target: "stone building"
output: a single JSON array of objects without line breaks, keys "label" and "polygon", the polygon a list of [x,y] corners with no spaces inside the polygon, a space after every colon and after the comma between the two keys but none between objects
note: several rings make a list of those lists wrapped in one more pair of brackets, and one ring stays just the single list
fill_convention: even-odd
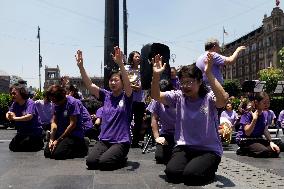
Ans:
[{"label": "stone building", "polygon": [[[54,84],[60,84],[60,80],[61,78],[59,66],[58,66],[55,68],[50,68],[47,66],[45,66],[45,77],[44,88],[45,90],[50,86]],[[80,77],[70,77],[69,75],[69,82],[77,88],[78,88],[79,92],[81,92],[84,97],[89,97],[90,95],[89,90],[87,90],[83,83],[82,78]],[[101,77],[91,77],[92,82],[99,86],[99,87],[103,87],[103,78]]]},{"label": "stone building", "polygon": [[258,74],[259,70],[270,67],[279,67],[279,60],[278,53],[281,48],[284,47],[284,15],[283,10],[276,6],[272,11],[270,16],[264,15],[263,22],[262,26],[254,30],[234,41],[225,45],[224,55],[228,56],[232,54],[238,46],[244,45],[248,48],[246,50],[241,52],[238,57],[235,64],[224,67],[224,79],[237,79],[241,83],[246,80],[258,80]]}]

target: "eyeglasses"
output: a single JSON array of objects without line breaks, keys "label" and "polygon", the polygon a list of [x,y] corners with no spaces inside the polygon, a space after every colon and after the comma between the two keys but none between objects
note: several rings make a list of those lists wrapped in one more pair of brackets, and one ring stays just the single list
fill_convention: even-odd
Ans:
[{"label": "eyeglasses", "polygon": [[180,83],[181,87],[188,87],[192,86],[195,82],[196,80],[195,79],[191,81],[181,81]]}]

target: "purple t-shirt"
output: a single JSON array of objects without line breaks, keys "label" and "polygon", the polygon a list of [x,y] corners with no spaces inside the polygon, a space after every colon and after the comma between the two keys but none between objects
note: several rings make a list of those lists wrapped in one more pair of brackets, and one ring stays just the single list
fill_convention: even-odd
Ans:
[{"label": "purple t-shirt", "polygon": [[102,117],[101,131],[99,137],[100,141],[106,141],[112,143],[131,143],[130,128],[131,121],[132,101],[132,95],[128,98],[124,91],[118,96],[113,96],[112,92],[102,89],[100,89],[99,95],[100,99],[103,103],[103,112]]},{"label": "purple t-shirt", "polygon": [[84,132],[89,130],[93,128],[93,125],[91,116],[86,108],[82,103],[81,100],[77,99],[76,100],[80,108],[80,110],[82,118],[82,123],[84,131]]},{"label": "purple t-shirt", "polygon": [[22,135],[41,136],[42,136],[42,128],[38,120],[38,113],[35,107],[35,104],[33,100],[29,99],[27,99],[23,105],[19,105],[18,103],[14,102],[12,104],[10,108],[9,109],[10,112],[14,112],[17,118],[25,115],[30,114],[33,116],[31,120],[27,121],[15,121],[15,125],[17,130],[17,134]]},{"label": "purple t-shirt", "polygon": [[222,112],[220,117],[224,117],[226,118],[231,122],[232,126],[234,126],[238,118],[238,115],[235,110],[229,111],[226,110]]},{"label": "purple t-shirt", "polygon": [[103,112],[103,107],[99,107],[101,108],[97,109],[96,114],[97,119],[98,118],[102,118]]},{"label": "purple t-shirt", "polygon": [[166,100],[170,107],[176,107],[176,116],[175,139],[177,145],[187,145],[190,149],[204,151],[211,151],[221,156],[223,152],[221,141],[218,132],[218,120],[217,111],[214,98],[215,98],[213,92],[208,93],[204,98],[200,98],[193,100],[183,94],[181,90],[175,91],[169,91],[165,92]]},{"label": "purple t-shirt", "polygon": [[66,96],[66,103],[62,105],[55,105],[54,110],[54,114],[56,117],[57,123],[57,127],[56,138],[63,134],[63,133],[69,125],[70,123],[70,116],[76,116],[77,120],[76,126],[72,132],[71,131],[71,136],[80,137],[78,138],[83,138],[84,136],[83,126],[82,121],[83,117],[81,113],[80,106],[78,102],[78,100],[71,96]]},{"label": "purple t-shirt", "polygon": [[171,83],[174,89],[175,90],[179,90],[180,88],[180,82],[177,76],[175,79],[171,79]]},{"label": "purple t-shirt", "polygon": [[43,100],[36,100],[35,103],[35,105],[39,115],[38,117],[39,119],[39,123],[43,125],[46,124],[50,124],[51,122],[51,121],[53,114],[54,108],[54,104],[52,102],[48,102]]},{"label": "purple t-shirt", "polygon": [[245,134],[244,127],[252,122],[252,117],[253,119],[251,112],[245,112],[241,117],[240,123],[240,127],[237,134],[236,139],[237,142],[239,142],[241,138],[261,138],[264,133],[265,127],[266,127],[265,122],[265,114],[263,113],[259,115],[253,131],[250,136],[248,136]]},{"label": "purple t-shirt", "polygon": [[147,109],[149,112],[157,114],[157,115],[159,119],[159,124],[161,128],[160,133],[161,134],[163,134],[174,135],[175,129],[176,115],[176,111],[175,107],[164,106],[164,105],[154,100],[153,99],[149,105],[148,105]]},{"label": "purple t-shirt", "polygon": [[279,114],[278,118],[278,122],[280,122],[281,127],[284,128],[284,110],[282,110]]},{"label": "purple t-shirt", "polygon": [[[222,86],[223,84],[223,80],[222,69],[225,63],[225,57],[217,53],[214,53],[213,60],[213,65],[212,70],[213,74],[218,81],[219,81]],[[205,64],[204,62],[207,57],[208,51],[207,51],[199,57],[196,62],[196,66],[202,71],[203,75],[203,80],[206,82],[204,83],[208,83],[208,80],[204,70],[205,70]]]},{"label": "purple t-shirt", "polygon": [[265,125],[267,126],[271,126],[272,122],[276,117],[275,114],[272,110],[267,110],[269,111],[263,111],[264,114],[266,119],[265,121]]}]

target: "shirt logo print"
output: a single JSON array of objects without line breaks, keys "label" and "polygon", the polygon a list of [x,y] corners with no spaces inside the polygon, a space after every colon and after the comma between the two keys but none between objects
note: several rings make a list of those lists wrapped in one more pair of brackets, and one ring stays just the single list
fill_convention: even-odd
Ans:
[{"label": "shirt logo print", "polygon": [[200,113],[202,113],[206,115],[208,114],[208,107],[204,105],[203,104],[200,108]]}]

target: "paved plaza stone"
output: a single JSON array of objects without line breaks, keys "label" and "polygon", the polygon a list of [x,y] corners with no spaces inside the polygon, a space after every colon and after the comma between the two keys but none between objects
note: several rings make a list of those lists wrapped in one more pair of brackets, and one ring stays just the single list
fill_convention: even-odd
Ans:
[{"label": "paved plaza stone", "polygon": [[27,153],[21,152],[13,152],[9,151],[8,146],[10,141],[15,134],[15,130],[8,130],[0,129],[0,189],[81,189],[136,189],[172,188],[176,189],[183,188],[280,188],[284,189],[284,154],[282,153],[279,158],[267,159],[260,159],[242,156],[237,156],[235,153],[237,146],[234,144],[224,148],[224,154],[214,182],[204,186],[187,186],[183,184],[173,184],[166,182],[166,177],[164,172],[165,166],[156,164],[154,160],[154,148],[150,148],[144,155],[141,149],[131,149],[128,156],[128,161],[126,167],[113,171],[86,170],[85,158],[79,158],[68,160],[57,160],[45,159],[43,155],[43,151]]}]

